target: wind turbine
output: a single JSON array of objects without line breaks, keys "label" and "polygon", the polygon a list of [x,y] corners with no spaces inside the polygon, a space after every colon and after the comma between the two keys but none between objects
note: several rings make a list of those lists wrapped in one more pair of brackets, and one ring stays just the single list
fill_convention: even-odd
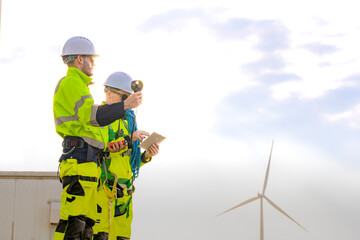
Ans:
[{"label": "wind turbine", "polygon": [[271,159],[274,141],[272,141],[272,144],[269,159],[264,182],[262,194],[258,193],[256,197],[251,198],[227,210],[217,215],[218,216],[219,216],[225,213],[240,207],[252,202],[258,199],[260,199],[260,240],[264,240],[264,233],[263,212],[263,199],[265,199],[270,205],[290,219],[306,231],[308,231],[306,229],[292,218],[284,211],[268,198],[265,195],[265,193],[267,185],[269,173]]}]

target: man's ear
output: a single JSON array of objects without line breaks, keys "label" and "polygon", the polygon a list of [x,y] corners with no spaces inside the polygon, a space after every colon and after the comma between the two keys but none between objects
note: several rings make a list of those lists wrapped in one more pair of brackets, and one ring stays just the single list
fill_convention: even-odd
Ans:
[{"label": "man's ear", "polygon": [[110,92],[112,92],[108,90],[107,92],[106,90],[106,102],[110,101],[111,99],[111,97]]},{"label": "man's ear", "polygon": [[84,60],[82,56],[80,55],[78,55],[77,58],[76,58],[79,63],[82,64],[84,63]]}]

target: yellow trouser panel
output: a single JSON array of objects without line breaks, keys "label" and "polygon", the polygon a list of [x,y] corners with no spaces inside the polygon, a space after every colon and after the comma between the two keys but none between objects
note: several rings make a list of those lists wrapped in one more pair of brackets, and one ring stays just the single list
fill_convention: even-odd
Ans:
[{"label": "yellow trouser panel", "polygon": [[[131,200],[127,211],[121,215],[114,210],[128,201],[131,196],[125,196],[121,198],[119,198],[115,201],[113,198],[111,205],[111,218],[110,233],[109,240],[117,240],[117,237],[123,237],[130,238],[131,234],[131,224],[133,217],[132,206],[132,202]],[[104,232],[109,233],[109,206],[110,200],[106,194],[104,189],[100,188],[98,192],[98,204],[101,209],[101,213],[98,213],[97,219],[101,221],[99,223],[98,220],[94,227],[94,235],[100,232]],[[120,216],[114,216],[118,214]]]},{"label": "yellow trouser panel", "polygon": [[55,232],[53,238],[53,240],[63,240],[64,238],[65,233]]},{"label": "yellow trouser panel", "polygon": [[61,197],[60,219],[67,220],[70,214],[72,216],[83,215],[96,221],[97,209],[97,191],[98,181],[92,181],[82,180],[85,179],[80,177],[90,178],[94,178],[99,179],[100,175],[100,169],[95,162],[87,162],[78,164],[76,159],[68,159],[61,162],[60,167],[60,176],[63,180],[63,178],[69,176],[79,176],[78,182],[79,182],[84,193],[80,195],[76,194],[77,195],[72,194],[67,191],[71,184],[64,187]]}]

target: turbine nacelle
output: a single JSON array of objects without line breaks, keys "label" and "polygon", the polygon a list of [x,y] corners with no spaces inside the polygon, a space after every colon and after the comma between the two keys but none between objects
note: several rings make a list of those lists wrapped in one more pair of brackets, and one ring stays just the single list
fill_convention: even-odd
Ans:
[{"label": "turbine nacelle", "polygon": [[263,198],[265,196],[262,194],[258,193],[258,198]]}]

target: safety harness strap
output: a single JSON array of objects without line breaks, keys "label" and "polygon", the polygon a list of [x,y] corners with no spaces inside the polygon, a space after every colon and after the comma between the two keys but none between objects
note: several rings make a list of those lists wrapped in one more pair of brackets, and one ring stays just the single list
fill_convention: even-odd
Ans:
[{"label": "safety harness strap", "polygon": [[125,210],[127,214],[126,216],[128,219],[129,215],[129,207],[128,207],[132,199],[132,195],[125,204],[118,206],[117,205],[117,198],[115,201],[115,217],[123,215],[125,212]]},{"label": "safety harness strap", "polygon": [[[110,189],[112,189],[114,185],[114,184],[118,183],[122,188],[131,189],[133,184],[133,179],[117,178],[117,176],[109,171],[108,172],[107,162],[103,159],[102,158],[101,162],[103,169],[103,175],[105,176],[102,176],[103,185],[105,185]],[[116,177],[117,180],[115,180],[115,175]]]},{"label": "safety harness strap", "polygon": [[107,182],[108,181],[107,170],[106,164],[104,159],[101,159],[101,163],[104,170],[105,177],[105,181],[103,182]]},{"label": "safety harness strap", "polygon": [[[117,183],[119,184],[121,188],[129,190],[131,190],[133,186],[133,182],[132,179],[130,179],[118,178]],[[106,186],[111,189],[111,188],[114,184],[115,182],[116,184],[116,181],[113,181],[108,179],[106,183]]]},{"label": "safety harness strap", "polygon": [[[61,162],[67,159],[77,159],[78,164],[89,162],[93,162],[97,164],[99,167],[99,164],[98,159],[102,157],[102,153],[101,150],[90,146],[80,138],[79,139],[73,140],[64,140],[63,144],[64,148],[63,149],[63,153],[60,157],[59,162]],[[71,147],[66,147],[69,146]]]},{"label": "safety harness strap", "polygon": [[103,187],[105,192],[109,199],[113,199],[116,198],[117,191],[116,190],[116,184],[118,177],[117,179],[117,175],[112,173],[113,177],[114,175],[115,181],[111,188],[110,186],[111,191],[110,193],[107,189],[107,186],[106,185],[108,181],[106,181],[103,183]]},{"label": "safety harness strap", "polygon": [[128,149],[132,149],[133,145],[131,137],[127,135],[125,135],[124,138],[126,141],[128,145]]},{"label": "safety harness strap", "polygon": [[126,187],[127,188],[129,189],[132,185],[132,179],[130,179],[118,178],[118,181],[116,181],[120,184],[124,184]]},{"label": "safety harness strap", "polygon": [[[108,180],[102,183],[104,184],[102,185],[105,192],[109,199],[113,199],[125,197],[124,196],[123,190],[126,190],[128,196],[130,196],[135,192],[135,188],[132,182],[132,179],[127,179],[119,178],[117,182],[115,181]],[[111,173],[115,178],[115,176],[118,177],[115,174]]]}]

